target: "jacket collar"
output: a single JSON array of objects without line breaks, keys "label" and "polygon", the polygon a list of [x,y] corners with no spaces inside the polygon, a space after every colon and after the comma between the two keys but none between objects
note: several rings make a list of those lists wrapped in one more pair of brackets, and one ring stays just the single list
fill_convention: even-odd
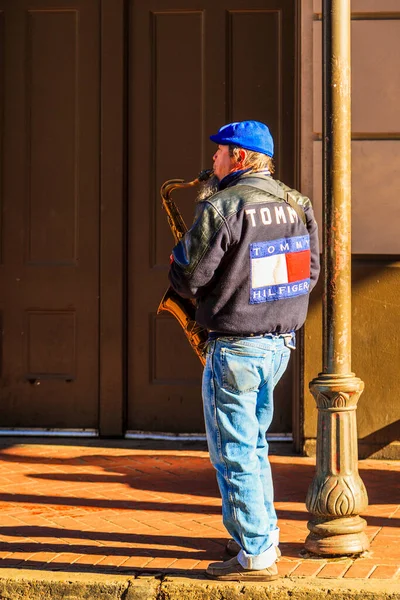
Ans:
[{"label": "jacket collar", "polygon": [[[219,191],[221,191],[236,184],[240,178],[250,172],[250,168],[239,170],[230,173],[221,180],[219,184]],[[253,174],[261,177],[269,176],[271,175],[269,170],[266,169]]]}]

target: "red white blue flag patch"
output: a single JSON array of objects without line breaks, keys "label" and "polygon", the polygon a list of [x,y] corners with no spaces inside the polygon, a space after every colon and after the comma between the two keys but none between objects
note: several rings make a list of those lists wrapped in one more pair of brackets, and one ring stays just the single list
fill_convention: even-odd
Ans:
[{"label": "red white blue flag patch", "polygon": [[259,242],[250,244],[251,281],[250,300],[251,304],[266,302],[308,294],[310,286],[310,239],[308,235],[289,238],[283,238],[266,242]]}]

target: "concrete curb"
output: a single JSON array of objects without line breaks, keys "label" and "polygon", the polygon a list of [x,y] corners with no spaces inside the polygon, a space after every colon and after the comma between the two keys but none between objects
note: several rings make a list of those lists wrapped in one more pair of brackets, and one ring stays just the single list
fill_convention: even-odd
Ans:
[{"label": "concrete curb", "polygon": [[156,600],[159,594],[161,582],[154,577],[150,578],[136,579],[124,576],[112,576],[100,574],[51,572],[32,572],[24,570],[3,569],[0,575],[0,600]]},{"label": "concrete curb", "polygon": [[225,583],[201,580],[196,581],[178,578],[165,578],[161,585],[162,600],[268,600],[326,600],[327,595],[330,600],[400,600],[400,582],[396,582],[355,580],[340,581],[336,580],[304,578],[282,578],[274,582],[253,584],[246,583]]},{"label": "concrete curb", "polygon": [[400,581],[351,579],[345,580],[338,580],[303,578],[283,578],[270,583],[226,583],[211,581],[199,576],[189,578],[168,576],[122,576],[100,574],[51,572],[34,572],[26,570],[5,569],[0,572],[0,600],[240,600],[326,600],[326,595],[332,600],[400,600]]}]

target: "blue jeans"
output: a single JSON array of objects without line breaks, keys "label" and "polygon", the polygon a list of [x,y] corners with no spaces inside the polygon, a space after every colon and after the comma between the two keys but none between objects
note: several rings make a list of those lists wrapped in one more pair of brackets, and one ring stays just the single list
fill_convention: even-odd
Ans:
[{"label": "blue jeans", "polygon": [[242,549],[238,556],[239,563],[246,569],[263,569],[269,567],[276,559],[275,547],[279,542],[279,530],[277,526],[277,517],[273,503],[273,487],[266,436],[273,417],[273,389],[288,365],[291,350],[285,345],[285,337],[271,334],[255,337],[220,337],[208,342],[202,389],[207,438],[211,462],[215,468],[222,501],[223,522],[228,532]]}]

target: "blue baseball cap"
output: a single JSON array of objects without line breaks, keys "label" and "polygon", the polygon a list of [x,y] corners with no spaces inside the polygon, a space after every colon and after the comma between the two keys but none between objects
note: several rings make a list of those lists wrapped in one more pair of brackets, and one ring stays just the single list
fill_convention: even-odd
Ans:
[{"label": "blue baseball cap", "polygon": [[265,154],[273,158],[274,148],[273,139],[268,127],[264,123],[257,121],[249,120],[247,121],[235,122],[225,125],[219,129],[218,133],[210,136],[210,140],[218,144],[223,145],[233,144],[245,149]]}]

